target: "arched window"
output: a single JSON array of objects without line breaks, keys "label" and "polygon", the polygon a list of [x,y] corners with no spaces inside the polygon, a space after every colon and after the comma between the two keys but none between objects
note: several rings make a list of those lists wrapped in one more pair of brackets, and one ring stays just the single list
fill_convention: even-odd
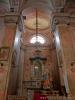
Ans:
[{"label": "arched window", "polygon": [[30,43],[35,44],[37,42],[41,44],[44,44],[45,43],[45,39],[41,36],[38,35],[36,40],[36,36],[32,37],[30,41]]}]

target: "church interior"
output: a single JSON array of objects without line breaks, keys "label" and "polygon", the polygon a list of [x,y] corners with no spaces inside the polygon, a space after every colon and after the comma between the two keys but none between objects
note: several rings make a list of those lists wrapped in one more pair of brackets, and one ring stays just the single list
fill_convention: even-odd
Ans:
[{"label": "church interior", "polygon": [[75,100],[75,0],[0,0],[0,100]]}]

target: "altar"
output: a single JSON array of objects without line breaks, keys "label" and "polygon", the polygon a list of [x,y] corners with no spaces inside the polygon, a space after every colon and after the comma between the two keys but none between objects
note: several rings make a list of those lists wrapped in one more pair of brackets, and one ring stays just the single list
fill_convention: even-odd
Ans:
[{"label": "altar", "polygon": [[40,92],[34,92],[34,95],[33,100],[48,100],[47,96],[39,93]]}]

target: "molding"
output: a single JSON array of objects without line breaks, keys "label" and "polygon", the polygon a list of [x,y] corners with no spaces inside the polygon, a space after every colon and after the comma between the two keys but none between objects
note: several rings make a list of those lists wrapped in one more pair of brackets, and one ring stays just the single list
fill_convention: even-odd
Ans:
[{"label": "molding", "polygon": [[16,13],[8,12],[10,13],[0,14],[0,17],[4,18],[4,22],[7,23],[17,23],[18,22],[19,14],[20,13]]},{"label": "molding", "polygon": [[0,17],[4,17],[5,15],[4,14],[0,14]]},{"label": "molding", "polygon": [[4,17],[5,24],[6,23],[17,23],[18,22],[19,14],[17,13],[6,13]]},{"label": "molding", "polygon": [[[42,48],[44,50],[48,49],[51,50],[55,49],[55,44],[53,43],[54,44],[46,45],[38,45],[38,48],[41,49]],[[36,45],[34,44],[35,45],[31,44],[27,45],[22,44],[20,48],[20,49],[25,50],[29,49],[30,48],[35,48],[36,50]]]}]

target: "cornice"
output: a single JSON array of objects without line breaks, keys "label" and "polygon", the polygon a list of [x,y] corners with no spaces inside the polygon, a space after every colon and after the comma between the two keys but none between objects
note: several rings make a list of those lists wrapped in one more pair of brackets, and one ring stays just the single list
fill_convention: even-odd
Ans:
[{"label": "cornice", "polygon": [[7,23],[17,23],[18,22],[19,14],[20,13],[17,13],[13,12],[15,13],[10,12],[9,13],[1,14],[0,13],[0,17],[3,17],[4,18],[4,22]]},{"label": "cornice", "polygon": [[61,25],[59,24],[63,25],[61,24],[69,25],[73,23],[75,23],[75,14],[71,14],[63,13],[56,13],[52,15],[52,23],[51,21],[52,32],[55,31],[56,25]]}]

